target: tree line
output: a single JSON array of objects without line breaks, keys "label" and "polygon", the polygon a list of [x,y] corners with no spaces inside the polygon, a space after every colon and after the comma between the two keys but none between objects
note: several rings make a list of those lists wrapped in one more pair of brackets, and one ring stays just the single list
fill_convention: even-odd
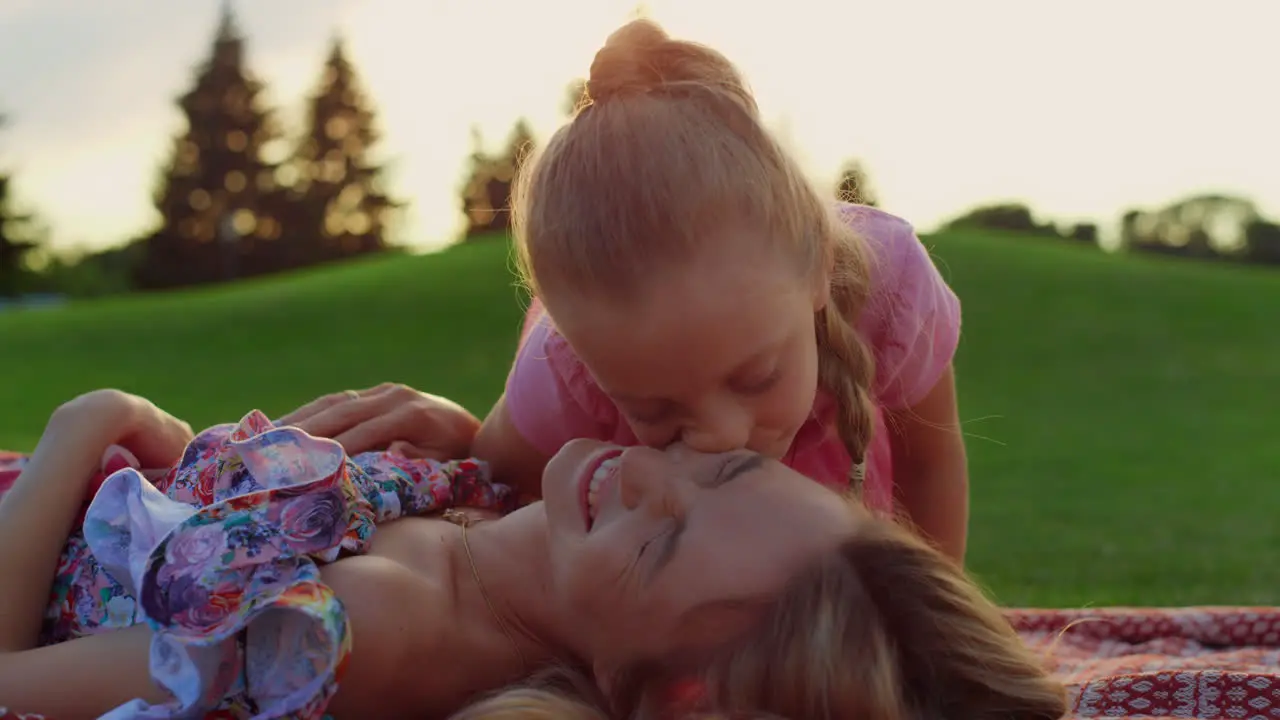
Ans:
[{"label": "tree line", "polygon": [[[155,227],[123,245],[78,258],[63,257],[47,249],[47,230],[13,201],[11,177],[0,171],[0,298],[42,291],[82,296],[216,283],[397,250],[387,237],[405,203],[392,197],[385,186],[384,169],[370,159],[379,139],[374,110],[340,38],[334,38],[313,92],[305,100],[305,121],[300,133],[289,134],[262,100],[263,86],[245,65],[245,43],[229,4],[224,7],[208,58],[197,68],[191,88],[176,101],[186,121],[158,175],[152,198],[160,219]],[[1156,209],[1133,209],[1124,215],[1119,228],[1120,245],[1127,250],[1204,259],[1280,264],[1280,227],[1247,199],[1222,195],[1196,195]],[[473,129],[473,147],[459,192],[465,241],[504,236],[510,228],[511,185],[536,142],[527,120],[518,119],[500,152],[488,152],[481,131]],[[1005,231],[1099,246],[1099,227],[1093,223],[1058,224],[1039,221],[1024,203],[997,203],[978,207],[947,223],[945,228]],[[864,164],[852,159],[844,165],[831,192],[840,199],[875,206],[880,201]],[[585,99],[585,81],[570,82],[561,111],[571,116]]]},{"label": "tree line", "polygon": [[[1116,247],[1124,251],[1195,259],[1270,265],[1280,264],[1280,223],[1265,216],[1251,200],[1238,196],[1211,193],[1190,195],[1158,208],[1134,208],[1125,212],[1119,224]],[[1027,205],[1020,203],[997,203],[978,207],[946,223],[945,228],[951,230],[972,229],[1015,233],[1021,236],[1061,238],[1099,247],[1099,227],[1093,223],[1062,225],[1038,220]]]},{"label": "tree line", "polygon": [[[469,241],[498,237],[509,231],[513,184],[524,162],[535,151],[535,140],[526,119],[518,119],[510,133],[502,151],[490,154],[484,150],[484,138],[478,130],[473,130],[473,149],[469,159],[469,169],[461,193],[461,208],[467,220],[462,239]],[[852,159],[844,165],[834,189],[835,196],[842,200],[873,206],[878,206],[878,199],[861,162]],[[587,100],[585,79],[576,79],[568,85],[561,110],[564,115],[573,116]]]},{"label": "tree line", "polygon": [[263,103],[263,86],[246,67],[244,38],[228,3],[223,10],[209,56],[197,69],[192,87],[177,100],[186,126],[173,140],[167,163],[159,171],[152,199],[160,219],[156,227],[119,247],[76,259],[60,258],[40,246],[45,239],[13,204],[8,176],[0,176],[0,296],[45,291],[92,295],[136,289],[159,289],[222,282],[391,250],[386,237],[404,203],[390,196],[385,187],[383,168],[369,159],[379,139],[373,110],[340,38],[334,38],[313,92],[306,98],[305,126],[299,134],[286,133],[276,111]]},{"label": "tree line", "polygon": [[[1222,260],[1261,264],[1280,264],[1280,225],[1264,216],[1252,201],[1234,196],[1210,194],[1189,196],[1157,209],[1134,209],[1126,212],[1119,226],[1118,248],[1131,252],[1160,254],[1206,260]],[[462,208],[468,219],[466,239],[499,237],[510,228],[509,208],[513,180],[523,159],[533,150],[533,138],[525,121],[518,121],[502,153],[485,154],[478,134],[471,160],[471,172],[462,192]],[[972,230],[1006,232],[1022,236],[1064,240],[1101,249],[1099,224],[1091,222],[1057,223],[1038,219],[1030,207],[1020,202],[983,204],[943,224],[945,230]],[[881,203],[866,166],[857,159],[846,161],[839,173],[832,193],[840,200],[876,207]],[[565,112],[571,112],[581,96],[581,81],[571,85]]]}]

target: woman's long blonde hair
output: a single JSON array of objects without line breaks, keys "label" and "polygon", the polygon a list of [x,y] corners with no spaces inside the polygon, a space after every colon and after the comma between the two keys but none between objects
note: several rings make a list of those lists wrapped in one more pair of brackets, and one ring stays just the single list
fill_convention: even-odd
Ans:
[{"label": "woman's long blonde hair", "polygon": [[[1057,720],[1067,712],[1064,687],[1050,677],[1042,661],[1026,648],[999,610],[965,575],[962,569],[908,530],[887,519],[868,517],[840,548],[797,574],[748,635],[710,657],[637,668],[624,676],[612,698],[603,698],[586,676],[564,672],[485,699],[456,715],[452,720],[634,720],[784,718],[797,720]],[[672,688],[691,681],[700,689],[699,701],[685,709],[672,705]]]},{"label": "woman's long blonde hair", "polygon": [[831,300],[815,319],[819,348],[819,382],[837,401],[839,435],[855,463],[863,462],[875,422],[870,388],[874,373],[873,356],[852,327],[868,295],[870,257],[864,242],[836,217],[834,204],[819,195],[761,120],[755,101],[735,67],[721,53],[700,44],[670,38],[658,25],[644,19],[632,21],[611,35],[592,63],[586,97],[572,121],[557,131],[539,155],[527,164],[516,185],[513,218],[518,259],[526,282],[549,308],[566,292],[620,300],[659,285],[664,270],[700,251],[709,236],[730,224],[762,232],[807,277],[829,272]]}]

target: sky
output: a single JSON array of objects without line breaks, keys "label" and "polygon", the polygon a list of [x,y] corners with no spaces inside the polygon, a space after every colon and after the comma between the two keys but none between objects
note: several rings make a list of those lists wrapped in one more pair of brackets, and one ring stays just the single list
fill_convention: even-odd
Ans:
[{"label": "sky", "polygon": [[[829,186],[846,158],[864,162],[884,207],[925,231],[981,202],[1026,201],[1045,219],[1097,221],[1108,229],[1128,207],[1155,207],[1199,191],[1244,194],[1273,216],[1280,216],[1280,88],[1273,36],[1280,19],[1279,0],[1217,0],[1216,4],[1146,0],[791,0],[750,5],[739,0],[648,0],[646,7],[671,34],[711,44],[739,65],[751,83],[766,118],[784,137],[816,181]],[[568,82],[585,73],[604,37],[629,17],[636,0],[233,0],[253,73],[267,84],[267,101],[296,129],[334,34],[341,34],[378,112],[384,137],[377,156],[388,163],[392,190],[413,204],[396,240],[426,250],[452,240],[462,222],[457,195],[475,124],[497,150],[517,118],[527,117],[541,138],[556,129]],[[210,51],[222,0],[0,0],[0,110],[9,120],[0,137],[0,167],[14,173],[18,202],[39,213],[62,248],[102,248],[141,235],[157,222],[150,195],[183,119],[175,104]]]}]

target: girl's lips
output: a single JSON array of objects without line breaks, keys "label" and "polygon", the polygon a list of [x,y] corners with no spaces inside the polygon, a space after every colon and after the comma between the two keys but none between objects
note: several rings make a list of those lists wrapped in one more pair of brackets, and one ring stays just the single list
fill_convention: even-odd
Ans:
[{"label": "girl's lips", "polygon": [[586,529],[591,530],[593,522],[589,498],[592,481],[597,470],[606,462],[621,455],[623,451],[618,448],[612,448],[599,453],[588,463],[579,479],[579,496],[580,506]]}]

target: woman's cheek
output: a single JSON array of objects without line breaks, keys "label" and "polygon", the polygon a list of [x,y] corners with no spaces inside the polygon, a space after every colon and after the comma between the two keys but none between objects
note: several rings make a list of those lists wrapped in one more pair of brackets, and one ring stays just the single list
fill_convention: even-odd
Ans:
[{"label": "woman's cheek", "polygon": [[604,579],[612,576],[609,554],[588,546],[579,558],[580,562],[573,570],[567,584],[567,606],[584,623],[595,624],[602,620],[600,616],[602,606],[607,606],[611,593]]}]

